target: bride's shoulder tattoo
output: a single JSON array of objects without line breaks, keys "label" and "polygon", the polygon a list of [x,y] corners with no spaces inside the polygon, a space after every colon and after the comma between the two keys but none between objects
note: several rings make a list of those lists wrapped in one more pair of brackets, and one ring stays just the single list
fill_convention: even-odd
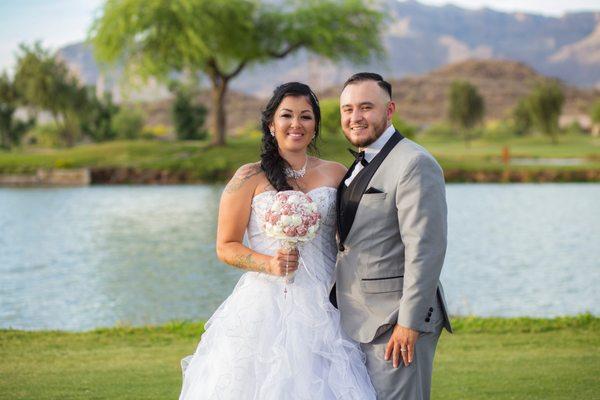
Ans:
[{"label": "bride's shoulder tattoo", "polygon": [[238,190],[242,187],[244,183],[252,177],[262,172],[262,170],[259,163],[254,163],[250,164],[247,164],[239,168],[236,172],[232,179],[230,180],[225,189],[225,192],[232,193]]}]

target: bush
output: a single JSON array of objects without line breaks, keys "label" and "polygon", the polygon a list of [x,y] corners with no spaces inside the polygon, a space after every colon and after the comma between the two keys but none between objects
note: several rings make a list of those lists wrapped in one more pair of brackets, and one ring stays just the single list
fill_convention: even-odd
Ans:
[{"label": "bush", "polygon": [[26,144],[34,145],[38,145],[42,147],[58,147],[61,143],[61,138],[59,128],[53,123],[48,123],[50,124],[36,125],[24,135],[23,142]]},{"label": "bush", "polygon": [[531,115],[529,110],[528,99],[526,98],[522,98],[513,109],[511,117],[513,125],[514,133],[519,136],[522,136],[530,133],[533,123]]},{"label": "bush", "polygon": [[193,92],[186,88],[179,85],[173,85],[172,89],[175,93],[175,100],[173,104],[172,112],[177,136],[180,140],[200,140],[204,139],[208,136],[204,126],[207,113],[207,109],[201,104],[196,104],[193,100]]},{"label": "bush", "polygon": [[399,131],[403,136],[413,140],[418,129],[416,126],[410,124],[404,120],[395,113],[392,118],[392,124],[394,125],[395,129]]},{"label": "bush", "polygon": [[98,98],[93,88],[87,88],[86,91],[88,99],[85,109],[81,116],[81,129],[85,135],[95,142],[99,142],[113,140],[117,137],[117,133],[114,129],[112,122],[114,118],[119,112],[119,107],[114,103],[110,94],[105,94],[102,98]]},{"label": "bush", "polygon": [[170,135],[170,129],[168,126],[161,124],[156,124],[158,125],[147,126],[143,128],[142,138],[146,139],[155,140],[168,140]]},{"label": "bush", "polygon": [[428,127],[423,131],[423,135],[430,138],[438,139],[442,140],[455,139],[458,137],[458,133],[455,128],[450,125],[446,123],[438,123],[432,125]]},{"label": "bush", "polygon": [[515,132],[516,130],[513,124],[506,121],[496,121],[498,120],[488,122],[481,132],[481,136],[487,140],[496,141],[505,141],[510,139],[515,136]]},{"label": "bush", "polygon": [[341,124],[341,118],[340,113],[339,100],[334,98],[325,99],[320,101],[321,115],[321,132],[325,134],[336,135],[342,133]]},{"label": "bush", "polygon": [[583,128],[578,121],[572,121],[564,130],[563,134],[564,133],[568,135],[579,135],[586,134],[585,130]]},{"label": "bush", "polygon": [[111,122],[112,128],[116,133],[118,138],[125,139],[134,139],[139,138],[142,133],[144,118],[143,114],[140,110],[122,107],[119,111],[113,118]]},{"label": "bush", "polygon": [[239,128],[237,132],[239,136],[247,137],[253,139],[258,139],[262,138],[263,133],[259,125],[256,121],[248,121],[243,127]]}]

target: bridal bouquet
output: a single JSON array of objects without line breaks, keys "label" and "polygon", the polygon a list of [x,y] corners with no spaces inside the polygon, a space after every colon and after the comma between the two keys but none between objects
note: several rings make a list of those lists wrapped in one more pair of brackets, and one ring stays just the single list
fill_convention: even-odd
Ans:
[{"label": "bridal bouquet", "polygon": [[[306,194],[299,191],[290,190],[278,192],[275,196],[275,199],[269,210],[265,213],[264,220],[264,228],[267,236],[275,238],[281,241],[282,247],[288,250],[292,250],[297,248],[298,243],[310,241],[314,238],[319,227],[321,217],[313,200]],[[285,283],[293,282],[286,272]],[[285,291],[287,294],[287,286]]]}]

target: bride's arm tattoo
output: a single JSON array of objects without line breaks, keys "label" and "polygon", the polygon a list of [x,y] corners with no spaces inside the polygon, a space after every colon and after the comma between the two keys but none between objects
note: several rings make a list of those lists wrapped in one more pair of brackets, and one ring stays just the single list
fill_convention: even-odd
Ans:
[{"label": "bride's arm tattoo", "polygon": [[237,267],[242,269],[255,271],[260,272],[267,272],[267,264],[263,262],[253,260],[252,254],[234,256],[233,265]]},{"label": "bride's arm tattoo", "polygon": [[259,164],[249,164],[239,169],[231,180],[227,185],[225,189],[225,193],[232,193],[236,191],[241,188],[246,181],[252,177],[260,173],[262,170]]}]

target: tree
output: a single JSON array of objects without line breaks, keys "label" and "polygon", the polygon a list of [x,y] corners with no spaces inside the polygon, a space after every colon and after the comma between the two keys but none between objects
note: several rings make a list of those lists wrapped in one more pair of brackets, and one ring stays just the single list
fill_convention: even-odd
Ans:
[{"label": "tree", "polygon": [[193,101],[193,90],[180,84],[173,84],[170,89],[175,95],[175,100],[173,104],[172,112],[176,131],[178,138],[182,140],[199,140],[206,138],[206,132],[203,130],[207,111],[203,104],[198,104]]},{"label": "tree", "polygon": [[485,110],[484,100],[478,92],[475,86],[466,81],[454,81],[451,85],[449,93],[449,118],[451,122],[462,130],[466,145],[469,145],[471,137],[471,129],[478,123],[482,121]]},{"label": "tree", "polygon": [[16,88],[5,72],[0,77],[0,146],[7,149],[18,144],[23,133],[34,124],[34,118],[27,121],[20,121],[15,118],[14,114],[20,102],[20,96]]},{"label": "tree", "polygon": [[592,104],[590,111],[590,116],[592,124],[592,135],[595,136],[600,136],[600,100],[598,100]]},{"label": "tree", "polygon": [[144,77],[154,76],[165,80],[171,72],[183,72],[192,75],[202,72],[208,76],[211,87],[211,104],[210,127],[213,134],[213,144],[225,145],[226,114],[225,99],[230,82],[248,66],[284,57],[303,48],[313,53],[332,60],[366,61],[372,54],[382,54],[379,34],[381,14],[364,5],[362,0],[310,0],[287,2],[281,5],[253,0],[107,0],[91,28],[90,35],[97,59],[110,63],[124,59],[128,71]]},{"label": "tree", "polygon": [[337,135],[342,131],[341,126],[341,118],[339,100],[340,99],[332,98],[320,100],[321,120],[321,132],[328,134],[333,134]]},{"label": "tree", "polygon": [[17,57],[17,63],[14,81],[15,86],[21,95],[24,103],[37,111],[48,110],[51,114],[56,124],[59,128],[63,141],[70,147],[74,144],[80,133],[80,124],[79,115],[85,107],[87,98],[85,88],[81,87],[75,77],[70,76],[67,66],[58,60],[46,50],[38,42],[31,47],[21,44],[19,49],[21,53]]},{"label": "tree", "polygon": [[144,124],[144,116],[142,112],[134,108],[121,107],[114,117],[111,122],[111,127],[114,132],[116,132],[118,138],[130,140],[140,138]]},{"label": "tree", "polygon": [[543,83],[538,85],[529,96],[527,103],[533,123],[543,133],[550,136],[553,144],[558,144],[558,139],[559,125],[558,121],[561,113],[565,98],[562,89],[555,81]]},{"label": "tree", "polygon": [[532,124],[532,120],[530,112],[527,98],[521,98],[515,107],[512,111],[512,117],[515,133],[520,136],[527,134],[531,130]]},{"label": "tree", "polygon": [[93,87],[88,87],[87,93],[86,109],[82,116],[81,125],[82,132],[96,142],[112,140],[117,137],[117,133],[113,128],[112,122],[115,116],[119,111],[119,106],[113,103],[112,96],[106,92],[102,98],[98,98]]},{"label": "tree", "polygon": [[418,128],[415,126],[410,124],[399,116],[397,112],[392,116],[392,123],[395,129],[397,130],[405,137],[412,139],[414,138],[417,132]]}]

